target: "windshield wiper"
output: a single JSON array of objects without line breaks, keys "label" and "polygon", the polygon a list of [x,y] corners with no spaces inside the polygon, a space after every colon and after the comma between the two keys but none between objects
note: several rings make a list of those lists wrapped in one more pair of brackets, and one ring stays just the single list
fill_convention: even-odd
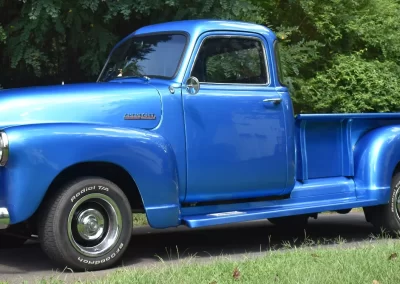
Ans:
[{"label": "windshield wiper", "polygon": [[133,75],[131,76],[126,76],[116,77],[112,80],[119,79],[125,79],[140,78],[145,80],[146,81],[150,81],[150,77],[149,77],[145,75]]}]

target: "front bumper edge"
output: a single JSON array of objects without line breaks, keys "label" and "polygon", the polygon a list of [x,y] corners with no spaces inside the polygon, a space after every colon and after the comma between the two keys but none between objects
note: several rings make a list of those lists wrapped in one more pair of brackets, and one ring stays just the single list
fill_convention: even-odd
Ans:
[{"label": "front bumper edge", "polygon": [[3,207],[0,207],[0,229],[2,229],[7,228],[10,223],[10,219],[8,209]]}]

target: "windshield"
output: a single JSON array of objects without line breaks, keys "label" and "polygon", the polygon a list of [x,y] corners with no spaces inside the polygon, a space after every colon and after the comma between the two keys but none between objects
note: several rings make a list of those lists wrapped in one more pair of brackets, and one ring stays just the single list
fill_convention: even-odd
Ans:
[{"label": "windshield", "polygon": [[126,40],[113,51],[98,81],[108,81],[119,78],[146,77],[154,77],[170,79],[174,77],[180,62],[186,43],[186,37],[181,34],[157,34],[159,35],[135,36]]}]

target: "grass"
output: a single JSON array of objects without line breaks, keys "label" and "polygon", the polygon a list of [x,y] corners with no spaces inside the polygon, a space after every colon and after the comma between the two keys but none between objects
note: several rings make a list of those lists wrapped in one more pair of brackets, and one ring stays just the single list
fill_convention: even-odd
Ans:
[{"label": "grass", "polygon": [[[80,281],[75,283],[111,284],[128,283],[141,283],[145,284],[158,283],[218,284],[223,283],[273,283],[342,284],[349,283],[353,284],[362,283],[382,284],[387,283],[400,283],[400,275],[398,271],[400,264],[400,241],[391,239],[388,234],[383,233],[376,236],[372,235],[372,239],[384,240],[384,242],[372,242],[366,245],[354,247],[346,246],[346,240],[340,237],[330,240],[316,241],[306,236],[302,242],[285,242],[280,246],[284,250],[275,250],[274,246],[261,257],[248,257],[244,256],[240,259],[233,259],[229,257],[215,257],[209,261],[196,261],[195,257],[181,259],[176,262],[165,261],[160,258],[160,263],[148,268],[127,268],[119,269],[106,276]],[[43,279],[37,283],[49,284],[64,283],[62,273],[47,279]],[[133,216],[135,226],[143,226],[148,224],[146,214],[135,214]],[[351,211],[362,212],[362,208],[356,208]],[[336,244],[336,247],[326,247],[331,244]],[[334,212],[323,212],[329,214]]]},{"label": "grass", "polygon": [[[165,261],[161,258],[159,263],[147,268],[122,268],[110,273],[106,276],[91,278],[74,283],[113,284],[132,283],[145,284],[172,283],[191,284],[252,283],[271,283],[342,284],[370,283],[374,284],[395,283],[400,283],[400,275],[398,271],[400,264],[400,241],[392,238],[386,232],[376,235],[370,235],[369,241],[374,241],[353,247],[348,246],[346,240],[340,237],[328,242],[339,244],[334,247],[326,247],[317,244],[306,236],[304,241],[296,245],[288,243],[283,245],[284,249],[280,250],[269,249],[259,257],[251,257],[245,256],[238,258],[220,256],[206,261],[196,261],[196,257],[179,259],[175,261]],[[62,274],[58,274],[47,279],[43,279],[35,283],[49,284],[64,283]],[[29,283],[22,280],[20,283]]]},{"label": "grass", "polygon": [[134,215],[133,213],[133,225],[136,226],[144,226],[148,225],[147,217],[146,214],[139,213],[135,213]]},{"label": "grass", "polygon": [[400,283],[400,275],[398,271],[400,264],[400,241],[388,240],[383,243],[370,244],[363,247],[334,249],[330,248],[321,249],[297,248],[287,251],[272,251],[264,256],[257,258],[248,258],[240,260],[234,260],[223,258],[206,263],[193,262],[193,260],[183,260],[178,264],[165,264],[156,269],[121,269],[102,279],[84,283],[143,283],[147,284],[154,283],[202,283],[209,284],[232,283],[301,283],[314,284],[372,283],[376,284],[391,283]]}]

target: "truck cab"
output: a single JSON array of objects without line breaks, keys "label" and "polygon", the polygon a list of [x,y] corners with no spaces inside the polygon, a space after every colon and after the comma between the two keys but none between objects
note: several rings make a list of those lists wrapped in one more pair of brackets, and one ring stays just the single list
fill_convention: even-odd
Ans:
[{"label": "truck cab", "polygon": [[[133,213],[144,212],[152,228],[166,228],[184,225],[191,228],[266,219],[277,225],[305,226],[308,219],[324,211],[349,212],[352,208],[363,207],[367,221],[393,232],[400,229],[398,204],[400,188],[400,115],[395,113],[351,114],[309,114],[295,116],[289,91],[282,80],[277,36],[267,27],[251,23],[217,20],[193,20],[164,23],[143,27],[119,42],[111,52],[97,81],[92,83],[12,89],[0,91],[1,154],[0,222],[5,228],[0,236],[0,243],[19,245],[32,235],[38,236],[44,251],[59,264],[77,270],[96,270],[110,267],[119,261],[131,239]],[[9,237],[18,233],[20,238]]]}]

